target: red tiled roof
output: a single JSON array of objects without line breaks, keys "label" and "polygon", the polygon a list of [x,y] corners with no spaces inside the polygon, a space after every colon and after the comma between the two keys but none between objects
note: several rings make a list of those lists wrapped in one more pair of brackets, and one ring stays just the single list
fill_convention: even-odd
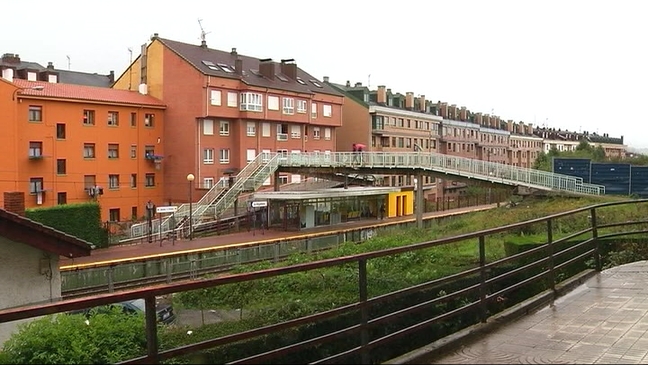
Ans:
[{"label": "red tiled roof", "polygon": [[[166,106],[163,102],[149,95],[144,95],[134,91],[123,90],[108,88],[69,84],[53,83],[38,81],[29,81],[22,79],[14,79],[13,83],[18,87],[23,89],[18,92],[18,95],[40,96],[48,98],[57,98],[115,103],[141,105],[160,107]],[[36,86],[42,86],[43,90],[38,90],[30,89]]]}]

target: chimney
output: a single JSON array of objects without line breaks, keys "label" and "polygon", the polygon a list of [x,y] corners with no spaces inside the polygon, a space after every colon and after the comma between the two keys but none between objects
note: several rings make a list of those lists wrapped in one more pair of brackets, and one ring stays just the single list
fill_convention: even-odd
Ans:
[{"label": "chimney", "polygon": [[151,36],[151,41],[152,41],[158,38],[159,36],[159,34],[158,33],[154,33],[152,37]]},{"label": "chimney", "polygon": [[461,106],[460,108],[459,119],[462,121],[466,121],[468,120],[467,109],[465,106]]},{"label": "chimney", "polygon": [[233,47],[231,50],[231,55],[236,56],[238,55],[237,50],[237,49]]},{"label": "chimney", "polygon": [[479,125],[481,125],[483,121],[482,117],[482,113],[480,112],[476,112],[475,115],[474,122]]},{"label": "chimney", "polygon": [[351,85],[349,80],[347,80],[346,83],[346,87],[350,87]]},{"label": "chimney", "polygon": [[269,58],[265,59],[260,59],[259,62],[259,73],[263,76],[271,80],[274,80],[275,76],[275,63]]},{"label": "chimney", "polygon": [[412,92],[406,92],[405,107],[406,109],[411,110],[414,108],[414,93]]},{"label": "chimney", "polygon": [[325,83],[329,83],[329,77],[327,76],[323,76],[323,82]]},{"label": "chimney", "polygon": [[4,195],[4,209],[9,212],[17,214],[21,216],[25,216],[25,192],[4,192],[3,197]]},{"label": "chimney", "polygon": [[9,64],[20,64],[21,61],[20,58],[18,54],[6,53],[2,55],[2,63]]},{"label": "chimney", "polygon": [[490,126],[490,122],[491,118],[489,114],[484,114],[483,117],[482,122],[483,120],[483,126],[488,127]]},{"label": "chimney", "polygon": [[200,47],[204,49],[207,49],[207,45],[206,40],[202,40],[201,43]]},{"label": "chimney", "polygon": [[282,59],[281,62],[281,73],[285,75],[290,79],[295,80],[297,79],[297,66],[293,59]]},{"label": "chimney", "polygon": [[236,74],[241,75],[243,74],[243,63],[242,59],[238,58],[235,61],[234,65],[235,71]]},{"label": "chimney", "polygon": [[356,82],[354,86],[355,88],[359,88],[362,87],[362,83],[360,82]]},{"label": "chimney", "polygon": [[53,70],[54,69],[53,62],[48,62],[47,67],[45,68]]},{"label": "chimney", "polygon": [[426,106],[426,102],[425,95],[420,95],[419,100],[419,111],[424,112],[428,111],[427,110]]},{"label": "chimney", "polygon": [[109,73],[108,78],[110,82],[110,83],[114,83],[115,79],[114,69],[113,71],[112,69]]},{"label": "chimney", "polygon": [[449,119],[448,116],[448,107],[447,102],[441,102],[437,103],[440,104],[440,116],[445,119]]},{"label": "chimney", "polygon": [[622,135],[620,136],[621,144],[623,144],[624,138],[624,136]]},{"label": "chimney", "polygon": [[387,96],[386,95],[386,86],[380,85],[382,86],[378,86],[377,93],[377,103],[380,104],[385,104]]},{"label": "chimney", "polygon": [[456,104],[451,104],[453,105],[450,105],[448,114],[451,120],[457,120],[457,109]]},{"label": "chimney", "polygon": [[514,121],[512,120],[508,120],[507,123],[507,130],[512,133],[515,131],[514,125]]},{"label": "chimney", "polygon": [[520,121],[519,123],[520,129],[519,128],[519,133],[524,134],[525,134],[526,130],[527,130],[526,126],[524,122]]}]

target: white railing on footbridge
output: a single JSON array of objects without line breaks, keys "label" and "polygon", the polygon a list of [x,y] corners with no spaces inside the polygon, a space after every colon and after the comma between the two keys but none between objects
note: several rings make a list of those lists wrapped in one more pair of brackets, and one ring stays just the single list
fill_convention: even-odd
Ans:
[{"label": "white railing on footbridge", "polygon": [[519,185],[546,190],[560,191],[577,194],[600,195],[605,194],[605,186],[585,183],[582,178],[532,169],[518,167],[499,163],[430,152],[363,152],[359,153],[347,152],[337,152],[335,153],[293,153],[282,155],[279,161],[279,166],[304,167],[328,167],[421,169],[504,184],[513,185]]}]

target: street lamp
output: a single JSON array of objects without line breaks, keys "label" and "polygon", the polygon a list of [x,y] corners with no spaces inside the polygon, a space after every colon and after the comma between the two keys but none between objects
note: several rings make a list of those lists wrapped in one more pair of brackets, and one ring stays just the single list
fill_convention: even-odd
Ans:
[{"label": "street lamp", "polygon": [[12,97],[12,101],[15,101],[16,96],[19,91],[24,90],[34,90],[41,91],[45,88],[44,87],[43,85],[37,85],[35,86],[29,87],[25,87],[17,88],[17,89],[13,91]]},{"label": "street lamp", "polygon": [[192,240],[193,238],[193,224],[192,213],[193,215],[192,208],[192,191],[193,187],[192,184],[195,179],[194,175],[190,173],[191,174],[188,174],[186,178],[189,184],[189,222],[190,228],[189,239]]}]

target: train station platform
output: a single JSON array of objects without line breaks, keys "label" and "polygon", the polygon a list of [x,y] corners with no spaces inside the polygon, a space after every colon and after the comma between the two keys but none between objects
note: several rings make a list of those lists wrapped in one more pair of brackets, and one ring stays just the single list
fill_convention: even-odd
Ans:
[{"label": "train station platform", "polygon": [[537,311],[504,324],[473,339],[456,343],[440,353],[434,353],[425,349],[418,350],[418,355],[403,363],[458,364],[615,364],[648,363],[648,288],[646,284],[648,277],[648,261],[641,261],[608,269],[594,275],[586,281],[555,301],[552,305],[543,307]]},{"label": "train station platform", "polygon": [[[168,253],[170,254],[202,249],[254,243],[272,243],[282,240],[296,239],[322,235],[331,232],[336,232],[387,225],[416,220],[414,215],[381,219],[366,219],[337,224],[333,226],[323,226],[306,229],[296,232],[288,232],[280,230],[257,230],[195,238],[191,240],[177,240],[173,243],[167,240],[140,243],[136,244],[113,246],[93,250],[90,256],[72,259],[61,257],[59,264],[60,268],[76,265],[101,264],[107,262],[140,258]],[[495,208],[498,204],[490,204],[425,213],[422,219],[426,220],[463,214]]]}]

